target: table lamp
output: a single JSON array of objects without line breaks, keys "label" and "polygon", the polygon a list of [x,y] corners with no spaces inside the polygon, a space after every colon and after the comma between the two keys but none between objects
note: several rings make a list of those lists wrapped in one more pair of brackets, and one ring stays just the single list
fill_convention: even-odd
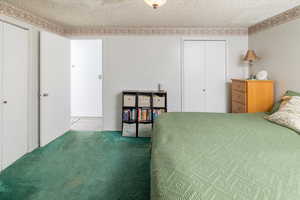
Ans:
[{"label": "table lamp", "polygon": [[[253,62],[257,60],[258,58],[254,50],[248,50],[247,53],[244,58],[244,61],[248,62],[250,67],[254,66],[253,65]],[[255,75],[251,74],[249,79],[255,79]]]}]

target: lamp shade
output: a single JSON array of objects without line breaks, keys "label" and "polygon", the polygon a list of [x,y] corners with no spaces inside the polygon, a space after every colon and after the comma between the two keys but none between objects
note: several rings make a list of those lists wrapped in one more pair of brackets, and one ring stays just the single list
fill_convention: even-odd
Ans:
[{"label": "lamp shade", "polygon": [[258,59],[258,58],[254,50],[248,50],[246,56],[244,57],[244,61],[252,62]]}]

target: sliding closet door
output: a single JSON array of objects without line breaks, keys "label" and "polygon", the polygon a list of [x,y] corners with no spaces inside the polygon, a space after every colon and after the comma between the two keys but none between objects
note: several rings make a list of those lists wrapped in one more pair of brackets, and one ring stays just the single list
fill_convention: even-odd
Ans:
[{"label": "sliding closet door", "polygon": [[226,41],[207,41],[205,46],[206,62],[205,69],[206,91],[205,96],[206,94],[206,112],[212,112],[225,113],[226,111],[226,72]]},{"label": "sliding closet door", "polygon": [[2,74],[3,68],[3,24],[4,23],[0,22],[0,172],[3,168],[3,146],[4,142],[3,140],[4,136],[3,131],[3,100],[4,102],[3,97],[3,72]]},{"label": "sliding closet door", "polygon": [[184,60],[183,81],[184,79],[183,86],[183,103],[184,101],[183,108],[184,112],[204,112],[206,111],[205,107],[206,103],[205,94],[205,81],[204,77],[205,73],[205,41],[184,41]]},{"label": "sliding closet door", "polygon": [[3,29],[2,56],[3,54],[2,64],[2,73],[3,83],[2,87],[3,89],[2,94],[3,114],[2,112],[3,120],[3,126],[2,130],[3,140],[3,167],[5,168],[11,164],[27,152],[27,141],[28,135],[27,127],[28,103],[27,99],[28,97],[27,93],[28,61],[29,40],[28,35],[28,31],[12,25],[4,24]]},{"label": "sliding closet door", "polygon": [[42,32],[40,42],[41,59],[40,72],[41,89],[40,114],[41,119],[40,122],[41,129],[40,134],[40,144],[43,146],[62,135],[70,129],[70,58],[70,39],[46,32]]},{"label": "sliding closet door", "polygon": [[183,88],[183,112],[226,112],[226,81],[225,77],[226,73],[226,41],[185,41],[184,44]]}]

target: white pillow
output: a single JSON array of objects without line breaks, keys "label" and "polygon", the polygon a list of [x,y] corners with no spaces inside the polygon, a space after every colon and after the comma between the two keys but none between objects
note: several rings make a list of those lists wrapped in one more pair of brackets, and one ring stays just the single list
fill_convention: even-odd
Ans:
[{"label": "white pillow", "polygon": [[300,97],[298,96],[293,96],[288,100],[281,104],[281,105],[278,111],[271,115],[266,117],[264,117],[268,120],[283,126],[287,127],[296,131],[296,132],[300,133]]}]

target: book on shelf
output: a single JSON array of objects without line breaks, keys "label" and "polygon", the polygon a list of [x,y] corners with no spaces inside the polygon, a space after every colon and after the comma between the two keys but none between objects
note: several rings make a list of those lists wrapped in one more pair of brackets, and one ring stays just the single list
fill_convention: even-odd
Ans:
[{"label": "book on shelf", "polygon": [[136,109],[125,109],[123,112],[123,121],[135,121],[136,119]]},{"label": "book on shelf", "polygon": [[160,115],[166,111],[163,109],[154,109],[153,112],[153,119],[155,119]]},{"label": "book on shelf", "polygon": [[150,121],[152,120],[151,109],[147,109],[139,108],[138,113],[138,121]]}]

